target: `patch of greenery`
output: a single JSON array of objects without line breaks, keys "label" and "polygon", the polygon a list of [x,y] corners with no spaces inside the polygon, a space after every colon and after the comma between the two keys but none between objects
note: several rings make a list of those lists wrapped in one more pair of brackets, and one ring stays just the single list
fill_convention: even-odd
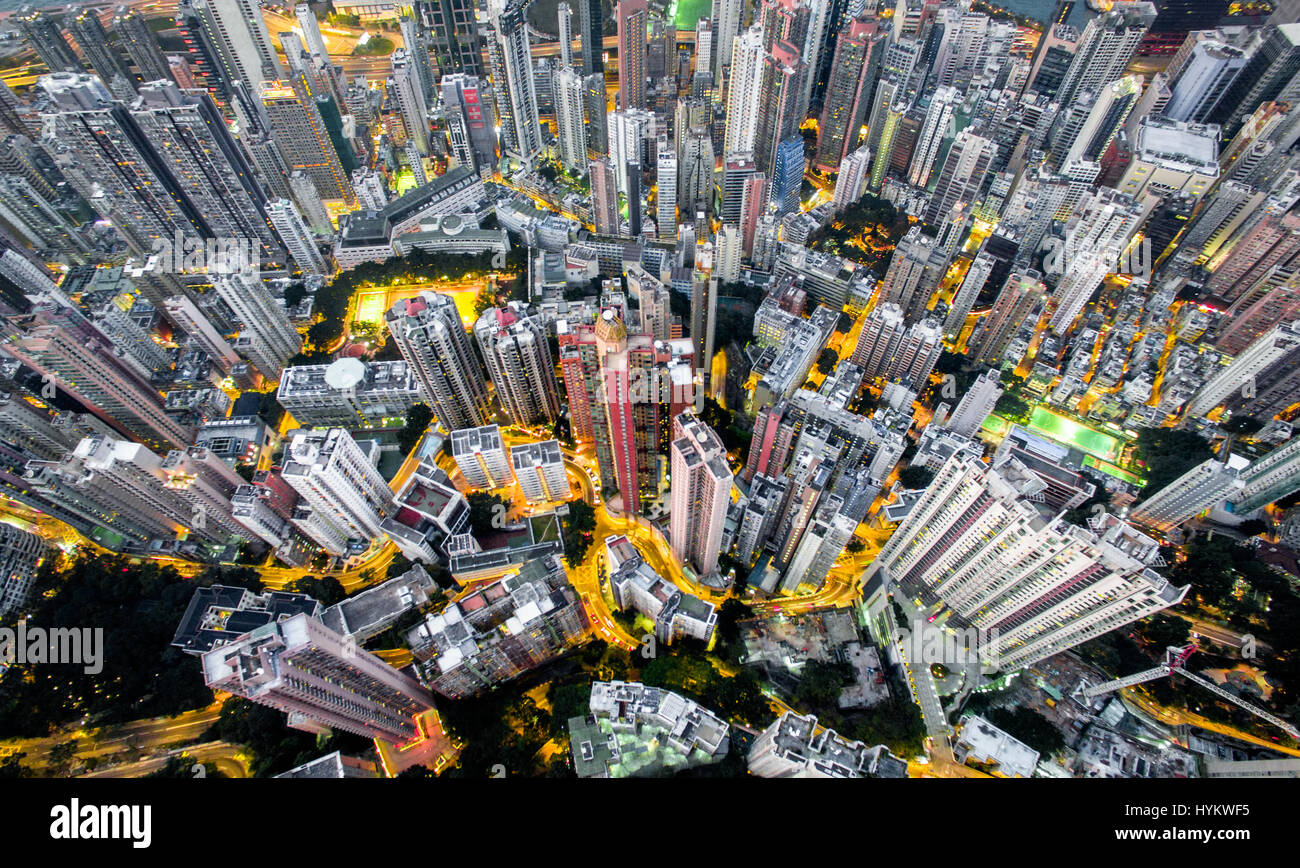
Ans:
[{"label": "patch of greenery", "polygon": [[1191,469],[1214,456],[1208,441],[1195,432],[1170,428],[1139,428],[1136,450],[1140,462],[1145,464],[1145,474],[1148,481],[1139,496],[1139,500],[1148,498]]},{"label": "patch of greenery", "polygon": [[196,663],[170,644],[196,588],[231,575],[231,584],[244,574],[244,570],[210,570],[197,580],[187,580],[173,568],[150,562],[135,564],[125,557],[84,556],[63,565],[52,556],[39,568],[31,598],[37,602],[27,621],[29,628],[102,628],[102,671],[89,675],[82,664],[12,665],[0,679],[0,737],[44,737],[55,727],[87,715],[97,725],[171,715],[209,705],[213,698]]}]

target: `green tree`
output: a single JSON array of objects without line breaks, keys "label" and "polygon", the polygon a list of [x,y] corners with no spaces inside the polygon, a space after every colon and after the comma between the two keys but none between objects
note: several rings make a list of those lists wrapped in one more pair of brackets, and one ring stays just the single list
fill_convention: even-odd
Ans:
[{"label": "green tree", "polygon": [[1157,649],[1161,651],[1170,646],[1182,646],[1187,643],[1190,632],[1190,624],[1182,618],[1159,614],[1147,619],[1138,626],[1137,631],[1144,639]]},{"label": "green tree", "polygon": [[1214,456],[1207,440],[1195,432],[1170,428],[1143,428],[1138,430],[1137,451],[1146,468],[1147,483],[1139,496],[1139,500],[1148,498],[1189,470]]},{"label": "green tree", "polygon": [[1000,708],[991,709],[985,714],[986,719],[995,726],[1003,730],[1038,752],[1042,758],[1049,758],[1065,748],[1066,744],[1064,738],[1054,725],[1039,713],[1029,708],[1021,706],[1011,710]]},{"label": "green tree", "polygon": [[1026,419],[1031,411],[1031,405],[1012,392],[1008,391],[999,397],[995,405],[994,412],[1005,417],[1018,420]]},{"label": "green tree", "polygon": [[927,487],[935,476],[934,471],[927,467],[919,465],[914,465],[905,468],[899,472],[898,480],[906,489],[919,489]]},{"label": "green tree", "polygon": [[409,455],[418,443],[433,420],[433,412],[427,405],[421,402],[413,405],[407,413],[406,422],[403,428],[397,434],[398,447],[404,455]]},{"label": "green tree", "polygon": [[336,577],[328,576],[319,578],[308,576],[297,579],[288,585],[288,589],[293,592],[309,595],[319,601],[324,606],[332,606],[342,601],[347,595],[346,591]]},{"label": "green tree", "polygon": [[819,371],[824,375],[829,376],[834,370],[839,358],[835,350],[828,348],[824,348],[819,355],[816,364]]}]

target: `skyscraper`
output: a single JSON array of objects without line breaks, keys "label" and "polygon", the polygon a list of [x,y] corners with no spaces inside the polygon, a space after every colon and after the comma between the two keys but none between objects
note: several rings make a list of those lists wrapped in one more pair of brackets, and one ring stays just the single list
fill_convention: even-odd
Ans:
[{"label": "skyscraper", "polygon": [[585,90],[581,76],[571,68],[566,67],[553,76],[556,118],[559,135],[560,161],[575,172],[580,174],[586,171],[588,149],[584,117]]},{"label": "skyscraper", "polygon": [[929,266],[934,248],[934,239],[922,232],[920,226],[913,226],[898,244],[880,288],[881,301],[898,305],[908,321],[914,320],[923,315],[938,278],[932,274]]},{"label": "skyscraper", "polygon": [[[653,113],[643,109],[610,111],[607,115],[609,146],[609,157],[616,175],[618,192],[627,197],[630,216],[635,213],[639,218],[640,208],[640,187],[638,182],[634,201],[632,187],[633,179],[639,182],[642,170],[651,168],[657,159],[656,119]],[[650,159],[650,166],[645,165],[645,157]],[[647,152],[647,146],[653,148]]]},{"label": "skyscraper", "polygon": [[608,157],[599,157],[590,161],[590,170],[593,220],[596,234],[612,236],[619,234],[620,223],[619,216],[617,183],[616,174]]},{"label": "skyscraper", "polygon": [[559,405],[555,387],[554,364],[549,349],[546,329],[540,319],[528,315],[514,302],[507,308],[487,308],[474,326],[474,333],[485,362],[499,402],[515,424],[526,425],[538,422],[554,422],[559,416]]},{"label": "skyscraper", "polygon": [[95,10],[87,9],[78,12],[72,11],[64,18],[64,25],[77,42],[96,74],[119,99],[129,100],[134,94],[135,80],[115,46],[109,44],[108,35]]},{"label": "skyscraper", "polygon": [[401,354],[412,366],[425,396],[439,421],[449,430],[483,425],[487,418],[487,398],[482,372],[454,302],[449,296],[425,291],[413,298],[396,301],[386,314],[386,323]]},{"label": "skyscraper", "polygon": [[478,32],[475,4],[472,0],[415,0],[414,10],[422,32],[428,40],[427,51],[439,75],[461,73],[481,78],[487,74],[482,61],[482,47]]},{"label": "skyscraper", "polygon": [[392,70],[393,93],[402,116],[408,140],[414,143],[420,155],[427,156],[432,152],[427,103],[414,59],[403,49],[393,51],[390,59]]},{"label": "skyscraper", "polygon": [[1064,106],[1073,105],[1078,94],[1084,90],[1099,94],[1105,86],[1122,77],[1139,44],[1156,17],[1155,4],[1144,2],[1117,2],[1106,12],[1090,20],[1081,35],[1075,53],[1055,97],[1057,103]]},{"label": "skyscraper", "polygon": [[603,55],[603,21],[601,0],[577,0],[579,16],[579,32],[582,65],[581,69],[583,76],[604,72]]},{"label": "skyscraper", "polygon": [[1057,306],[1049,325],[1058,335],[1068,330],[1107,274],[1116,269],[1116,263],[1140,227],[1148,209],[1131,197],[1102,186],[1095,194],[1086,195],[1067,225],[1065,244],[1060,258],[1065,270],[1052,297]]},{"label": "skyscraper", "polygon": [[945,335],[954,340],[958,337],[973,306],[992,273],[997,261],[993,255],[982,249],[970,263],[960,285],[954,295],[944,325]]},{"label": "skyscraper", "polygon": [[1242,490],[1231,499],[1232,511],[1243,515],[1273,502],[1289,496],[1300,489],[1300,437],[1294,437],[1254,461],[1241,471]]},{"label": "skyscraper", "polygon": [[236,82],[242,81],[251,93],[258,93],[264,83],[283,80],[286,75],[267,30],[260,6],[255,0],[186,0],[185,5],[192,11],[194,23],[202,32],[212,67],[204,70],[206,74],[220,79],[222,89],[226,91]]},{"label": "skyscraper", "polygon": [[237,272],[217,275],[212,278],[214,289],[241,323],[240,335],[234,346],[243,355],[269,380],[278,380],[286,361],[301,349],[302,339],[259,276],[255,269],[244,268]]},{"label": "skyscraper", "polygon": [[1190,418],[1204,416],[1245,388],[1249,391],[1256,387],[1255,378],[1300,346],[1300,321],[1280,323],[1247,347],[1224,368],[1208,380],[1194,396],[1186,408],[1186,416]]},{"label": "skyscraper", "polygon": [[745,4],[743,0],[717,0],[711,7],[711,27],[713,43],[716,47],[713,52],[712,63],[713,80],[720,86],[724,78],[723,70],[734,64],[733,41],[740,33]]},{"label": "skyscraper", "polygon": [[953,87],[938,87],[932,95],[916,145],[913,151],[908,170],[909,181],[915,186],[928,187],[931,174],[956,107],[961,101],[960,93]]},{"label": "skyscraper", "polygon": [[303,76],[293,81],[267,81],[261,86],[260,99],[265,112],[271,135],[290,173],[302,170],[310,180],[322,200],[340,200],[350,205],[355,203],[355,193],[314,99],[310,96]]},{"label": "skyscraper", "polygon": [[362,548],[383,534],[381,522],[396,509],[391,490],[368,456],[345,429],[332,428],[295,432],[286,447],[281,475],[285,482],[299,494],[299,501],[294,513],[294,523],[324,550],[338,557]]},{"label": "skyscraper", "polygon": [[877,37],[878,24],[865,18],[852,19],[839,36],[818,129],[814,166],[821,171],[831,172],[839,170],[841,162],[856,147],[858,135],[871,104],[872,90],[877,75],[879,43]]},{"label": "skyscraper", "polygon": [[1207,114],[1207,122],[1222,124],[1225,142],[1240,129],[1243,119],[1256,110],[1263,102],[1280,99],[1287,101],[1295,99],[1295,77],[1300,68],[1300,23],[1270,24],[1255,34],[1247,47],[1249,58]]},{"label": "skyscraper", "polygon": [[1018,269],[1009,274],[1000,291],[989,314],[981,322],[981,330],[972,339],[970,356],[980,362],[994,364],[1004,361],[1003,356],[1010,342],[1025,323],[1033,310],[1044,301],[1044,288],[1040,273],[1032,269]]},{"label": "skyscraper", "polygon": [[988,369],[977,378],[962,397],[945,427],[951,431],[965,437],[974,437],[987,417],[993,410],[1003,391],[999,384],[1001,371],[997,369]]},{"label": "skyscraper", "polygon": [[947,628],[978,630],[977,650],[984,667],[1006,671],[1034,662],[1182,601],[1188,588],[1175,588],[1150,567],[1159,563],[1160,545],[1111,515],[1099,524],[1095,533],[1039,511],[1032,498],[1046,486],[1013,457],[988,466],[977,457],[960,451],[941,465],[933,481],[875,559],[867,579],[947,610]]},{"label": "skyscraper", "polygon": [[119,359],[110,340],[73,309],[54,306],[41,308],[21,336],[11,337],[10,352],[101,418],[155,448],[184,448],[192,444],[193,430],[170,417],[166,412],[159,392],[133,368]]},{"label": "skyscraper", "polygon": [[734,48],[731,54],[730,81],[727,93],[724,154],[746,154],[753,158],[761,101],[760,90],[763,79],[765,53],[761,28],[756,25],[734,37]]},{"label": "skyscraper", "polygon": [[277,262],[283,259],[282,247],[268,223],[266,195],[253,178],[253,170],[209,95],[182,92],[174,83],[164,80],[140,86],[138,99],[130,106],[130,115],[150,145],[152,161],[166,169],[159,177],[170,182],[201,216],[208,238],[247,239],[260,255]]},{"label": "skyscraper", "polygon": [[33,49],[51,72],[80,72],[82,68],[81,62],[67,41],[57,21],[49,12],[25,6],[15,18],[19,28]]},{"label": "skyscraper", "polygon": [[957,207],[968,209],[974,204],[997,153],[997,145],[989,139],[961,130],[950,146],[924,214],[925,221],[934,225],[940,224]]},{"label": "skyscraper", "polygon": [[510,450],[511,462],[515,478],[528,503],[543,503],[567,500],[570,494],[570,486],[562,452],[558,440],[547,440],[540,442],[513,446]]},{"label": "skyscraper", "polygon": [[1200,463],[1133,507],[1128,517],[1135,523],[1167,533],[1189,519],[1206,511],[1225,499],[1235,499],[1244,488],[1239,474],[1248,464],[1247,460],[1230,455],[1227,460],[1212,458]]},{"label": "skyscraper", "polygon": [[754,144],[754,160],[759,171],[773,172],[778,148],[782,142],[799,134],[798,129],[803,120],[799,107],[804,77],[808,74],[807,64],[803,61],[796,47],[786,42],[776,42],[764,57],[759,97],[759,107]]},{"label": "skyscraper", "polygon": [[583,78],[584,96],[584,113],[586,121],[586,138],[589,156],[609,156],[609,145],[607,123],[608,107],[604,73],[595,73]]},{"label": "skyscraper", "polygon": [[[543,150],[538,104],[533,77],[533,62],[528,40],[528,29],[525,14],[525,4],[519,0],[512,0],[492,23],[504,81],[504,90],[498,90],[508,103],[508,118],[502,117],[503,126],[509,124],[503,139],[507,149],[520,160],[530,164]],[[503,83],[497,80],[498,89],[502,88]]]},{"label": "skyscraper", "polygon": [[494,129],[488,82],[484,79],[466,74],[445,75],[440,82],[442,98],[454,151],[460,160],[466,156],[472,157],[472,163],[466,163],[481,172],[492,169],[496,162],[497,137]]},{"label": "skyscraper", "polygon": [[706,576],[716,571],[723,527],[729,506],[733,475],[727,462],[726,451],[716,433],[692,413],[687,411],[673,419],[673,439],[670,447],[672,502],[669,536],[676,556],[693,567],[699,575]]},{"label": "skyscraper", "polygon": [[487,490],[503,488],[511,483],[511,462],[498,425],[493,424],[479,427],[456,429],[451,432],[451,454],[467,483],[473,488]]},{"label": "skyscraper", "polygon": [[288,199],[276,199],[268,203],[267,210],[269,220],[284,243],[290,256],[304,274],[325,275],[328,270],[326,262],[315,242],[314,238],[294,203]]},{"label": "skyscraper", "polygon": [[648,76],[647,51],[648,6],[645,0],[615,0],[615,11],[617,27],[619,82],[619,95],[618,102],[620,109],[647,108],[646,89]]},{"label": "skyscraper", "polygon": [[329,55],[316,17],[309,3],[297,3],[294,8],[294,12],[303,36],[306,49],[310,52],[313,60],[319,64],[329,62]]},{"label": "skyscraper", "polygon": [[657,170],[656,178],[657,182],[656,221],[659,240],[675,240],[678,234],[677,215],[677,176],[678,170],[676,154],[665,136],[659,140],[656,166]]},{"label": "skyscraper", "polygon": [[130,11],[128,7],[119,7],[112,23],[112,29],[118,36],[119,42],[139,72],[140,80],[145,83],[172,78],[171,69],[158,44],[157,40],[143,15],[137,11]]},{"label": "skyscraper", "polygon": [[40,78],[39,83],[50,99],[42,140],[74,189],[89,201],[94,201],[101,215],[111,221],[136,254],[151,252],[154,239],[172,239],[177,233],[190,238],[213,237],[199,208],[180,190],[171,174],[161,167],[159,159],[127,109],[115,101],[96,77],[75,73],[60,73]]},{"label": "skyscraper", "polygon": [[301,613],[284,620],[270,622],[228,644],[212,649],[201,657],[206,685],[288,712],[291,724],[297,714],[321,725],[396,744],[416,739],[420,731],[414,718],[432,709],[432,695],[414,680],[333,631],[318,620]]},{"label": "skyscraper", "polygon": [[560,46],[560,64],[562,69],[572,69],[572,48],[573,34],[572,9],[569,4],[561,2],[557,7],[558,34]]}]

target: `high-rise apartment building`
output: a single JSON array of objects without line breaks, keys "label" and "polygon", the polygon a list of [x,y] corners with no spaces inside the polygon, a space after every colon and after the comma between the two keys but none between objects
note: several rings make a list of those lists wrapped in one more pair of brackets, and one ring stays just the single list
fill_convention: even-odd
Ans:
[{"label": "high-rise apartment building", "polygon": [[595,230],[598,235],[614,236],[619,234],[620,223],[616,172],[608,157],[598,157],[590,161],[590,173],[592,194],[592,211]]},{"label": "high-rise apartment building", "polygon": [[538,102],[533,76],[533,62],[528,40],[528,27],[525,13],[526,5],[518,0],[512,0],[492,23],[496,49],[500,58],[500,74],[505,81],[496,81],[500,98],[507,103],[504,107],[498,101],[498,112],[502,114],[503,140],[507,150],[524,163],[530,164],[543,150]]},{"label": "high-rise apartment building", "polygon": [[453,430],[451,438],[451,454],[465,479],[473,488],[487,490],[503,488],[511,483],[511,462],[498,425],[488,425],[480,427]]},{"label": "high-rise apartment building", "polygon": [[301,170],[310,180],[321,200],[340,200],[349,205],[355,204],[355,193],[314,98],[310,94],[302,75],[293,81],[275,80],[264,82],[259,93],[271,136],[277,147],[290,174]]},{"label": "high-rise apartment building", "polygon": [[286,447],[281,477],[300,496],[293,519],[301,531],[328,553],[339,556],[363,550],[371,541],[382,537],[381,522],[395,509],[392,492],[372,461],[345,429],[332,429],[295,432]]},{"label": "high-rise apartment building", "polygon": [[279,379],[284,363],[301,349],[302,339],[272,295],[256,270],[246,268],[234,273],[219,274],[212,278],[214,289],[239,320],[241,327],[235,349],[247,358],[269,380]]},{"label": "high-rise apartment building", "polygon": [[1185,414],[1190,418],[1204,416],[1245,389],[1249,391],[1256,386],[1255,379],[1278,361],[1300,347],[1300,321],[1280,323],[1251,344],[1228,364],[1205,383],[1188,404]]},{"label": "high-rise apartment building", "polygon": [[830,172],[840,170],[841,162],[856,146],[859,133],[871,105],[872,91],[878,72],[882,41],[877,35],[878,25],[865,17],[851,20],[839,35],[818,129],[818,138],[813,165],[820,170]]},{"label": "high-rise apartment building", "polygon": [[64,26],[73,37],[95,73],[118,98],[128,100],[134,96],[135,80],[117,47],[109,42],[108,34],[100,20],[98,10],[84,9],[80,11],[71,11],[64,19]]},{"label": "high-rise apartment building", "polygon": [[433,696],[411,677],[394,668],[303,612],[283,620],[269,622],[235,641],[206,652],[201,659],[206,685],[287,712],[293,725],[298,715],[312,723],[396,744],[411,741],[421,734],[415,718],[433,709]]},{"label": "high-rise apartment building", "polygon": [[0,526],[0,616],[21,611],[28,602],[31,589],[36,579],[36,571],[47,551],[45,543],[39,535],[6,524]]},{"label": "high-rise apartment building", "polygon": [[920,226],[913,226],[898,243],[880,289],[880,298],[883,303],[896,304],[901,308],[906,319],[914,320],[923,315],[931,295],[937,284],[938,276],[932,274],[930,263],[935,247],[935,239],[922,232]]},{"label": "high-rise apartment building", "polygon": [[537,443],[523,444],[511,447],[510,454],[514,475],[527,502],[535,504],[567,500],[570,494],[570,486],[562,452],[558,440],[548,440]]},{"label": "high-rise apartment building", "polygon": [[645,0],[615,0],[615,11],[617,30],[619,83],[618,105],[620,109],[647,108],[647,86],[649,74],[647,63],[648,6]]},{"label": "high-rise apartment building", "polygon": [[566,67],[555,74],[552,80],[557,124],[559,134],[560,162],[577,173],[585,172],[587,164],[588,145],[584,120],[584,102],[585,90],[582,77],[575,71]]},{"label": "high-rise apartment building", "polygon": [[993,410],[1004,389],[999,385],[1001,373],[999,369],[988,369],[975,379],[962,397],[945,426],[948,430],[965,437],[974,437],[987,417]]},{"label": "high-rise apartment building", "polygon": [[726,451],[716,433],[689,411],[673,419],[673,438],[670,449],[672,500],[669,536],[676,556],[692,566],[699,575],[708,575],[716,571],[723,527],[729,506],[733,475],[727,462]]},{"label": "high-rise apartment building", "polygon": [[1137,503],[1129,513],[1128,518],[1135,523],[1167,533],[1186,521],[1205,512],[1226,499],[1235,500],[1243,491],[1244,485],[1239,475],[1250,463],[1237,456],[1228,456],[1227,460],[1211,458],[1195,466],[1155,493]]},{"label": "high-rise apartment building", "polygon": [[499,402],[515,424],[527,425],[539,422],[554,422],[559,416],[559,404],[556,394],[554,364],[549,351],[546,328],[539,318],[528,315],[513,301],[508,308],[487,308],[475,324],[474,333],[485,362]]},{"label": "high-rise apartment building", "polygon": [[1055,97],[1057,103],[1064,106],[1072,105],[1081,91],[1100,93],[1105,86],[1122,77],[1139,44],[1156,17],[1156,7],[1151,2],[1117,2],[1106,12],[1090,20],[1080,36],[1075,52]]},{"label": "high-rise apartment building", "polygon": [[759,105],[753,149],[755,162],[759,171],[771,173],[774,169],[778,150],[782,142],[799,135],[799,127],[803,120],[800,107],[803,83],[809,71],[797,47],[787,42],[776,42],[769,49],[763,59],[762,70],[759,86]]},{"label": "high-rise apartment building", "polygon": [[160,394],[140,373],[120,359],[108,338],[75,310],[55,306],[41,308],[22,334],[12,337],[8,348],[12,354],[43,375],[48,383],[67,393],[104,420],[155,448],[185,448],[192,444],[193,429],[178,422],[166,413]]},{"label": "high-rise apartment building", "polygon": [[1243,489],[1231,499],[1231,506],[1234,512],[1245,514],[1273,502],[1289,496],[1300,489],[1300,437],[1294,437],[1252,462],[1239,473]]},{"label": "high-rise apartment building", "polygon": [[425,397],[438,420],[449,430],[482,425],[487,419],[487,394],[481,369],[455,304],[451,297],[426,291],[413,298],[396,301],[385,315],[387,326],[402,356],[412,366]]},{"label": "high-rise apartment building", "polygon": [[925,606],[943,606],[947,628],[978,630],[977,652],[984,667],[1005,671],[1032,663],[1180,602],[1188,589],[1174,587],[1151,568],[1161,562],[1159,544],[1112,515],[1103,519],[1092,532],[1039,509],[1033,500],[1045,484],[1013,457],[988,466],[976,455],[960,452],[948,459],[874,561],[867,582],[879,581],[905,595],[919,597]]},{"label": "high-rise apartment building", "polygon": [[267,213],[269,221],[284,244],[293,261],[304,274],[324,275],[328,273],[328,266],[311,232],[293,200],[280,198],[267,203]]},{"label": "high-rise apartment building", "polygon": [[22,32],[28,43],[46,65],[51,73],[62,72],[81,72],[82,68],[81,62],[65,37],[59,22],[50,12],[29,7],[23,7],[15,18],[18,28]]},{"label": "high-rise apartment building", "polygon": [[401,113],[408,141],[414,142],[419,155],[426,156],[431,153],[431,136],[425,92],[419,74],[415,59],[403,49],[397,49],[391,54],[392,86],[390,92],[396,99],[397,107]]}]

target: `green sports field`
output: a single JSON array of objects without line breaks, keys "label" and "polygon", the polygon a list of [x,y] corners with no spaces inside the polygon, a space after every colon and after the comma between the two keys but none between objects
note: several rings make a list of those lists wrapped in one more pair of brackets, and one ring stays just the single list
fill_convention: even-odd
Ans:
[{"label": "green sports field", "polygon": [[694,31],[699,19],[709,17],[711,13],[712,0],[675,0],[670,8],[674,15],[675,24],[678,30],[687,30]]},{"label": "green sports field", "polygon": [[1027,426],[1032,430],[1047,436],[1063,444],[1070,445],[1107,462],[1113,462],[1120,456],[1121,444],[1117,438],[1055,413],[1040,406],[1034,409]]}]

